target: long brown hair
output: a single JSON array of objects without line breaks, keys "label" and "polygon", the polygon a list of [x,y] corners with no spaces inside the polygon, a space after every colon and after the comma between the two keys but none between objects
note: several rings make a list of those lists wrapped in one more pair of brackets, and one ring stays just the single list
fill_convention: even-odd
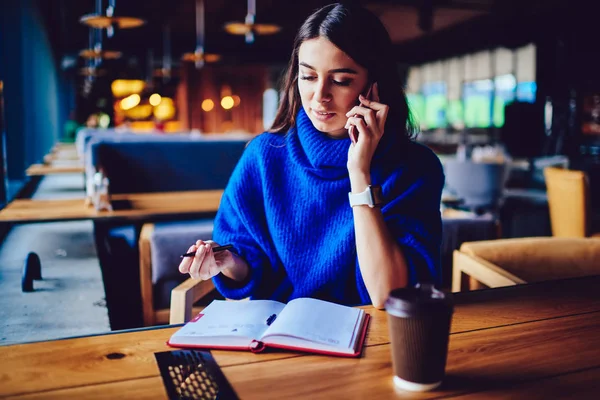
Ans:
[{"label": "long brown hair", "polygon": [[295,123],[295,118],[301,106],[300,94],[298,88],[298,54],[300,46],[304,41],[320,37],[326,38],[368,71],[370,81],[378,83],[380,101],[390,107],[385,129],[386,132],[397,131],[407,139],[411,139],[415,131],[404,91],[399,76],[393,56],[393,48],[389,34],[377,16],[361,6],[336,3],[321,8],[308,17],[297,33],[294,43],[292,54],[282,82],[283,89],[278,110],[269,132],[276,133],[286,133]]}]

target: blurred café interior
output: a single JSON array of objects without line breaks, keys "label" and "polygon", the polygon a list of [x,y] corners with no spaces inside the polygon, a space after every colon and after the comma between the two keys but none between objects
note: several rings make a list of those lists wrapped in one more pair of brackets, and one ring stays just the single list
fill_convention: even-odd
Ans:
[{"label": "blurred caf\u00e9 interior", "polygon": [[[76,275],[92,268],[101,297],[88,299],[82,286],[72,307],[103,309],[111,331],[180,322],[191,305],[186,277],[178,273],[179,254],[198,238],[210,239],[220,196],[247,142],[270,127],[279,103],[279,83],[290,56],[294,36],[304,19],[327,0],[4,0],[0,4],[0,170],[0,287],[14,294],[1,302],[2,313],[35,303],[57,322],[62,314],[51,303],[67,288],[77,288]],[[442,264],[445,290],[461,291],[598,273],[599,249],[592,236],[600,231],[600,85],[595,14],[583,2],[560,0],[365,0],[360,2],[379,16],[393,39],[398,70],[419,132],[416,140],[432,149],[443,163],[446,183],[440,206],[443,221]],[[195,307],[201,307],[219,296],[210,281],[194,287]],[[50,277],[43,305],[32,299]],[[87,264],[77,264],[81,248],[89,249]],[[20,316],[14,324],[27,331],[30,321]],[[15,329],[11,342],[32,338]],[[69,336],[80,331],[59,331],[56,336]],[[14,234],[28,228],[16,245]],[[85,230],[75,224],[86,220]]]}]

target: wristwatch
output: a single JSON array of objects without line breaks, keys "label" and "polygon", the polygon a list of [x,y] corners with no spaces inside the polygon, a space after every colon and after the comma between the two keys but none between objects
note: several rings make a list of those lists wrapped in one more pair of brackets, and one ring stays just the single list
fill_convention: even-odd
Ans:
[{"label": "wristwatch", "polygon": [[384,203],[383,202],[382,190],[381,186],[376,186],[368,185],[366,190],[360,193],[354,194],[350,192],[348,195],[349,197],[350,206],[353,207],[359,205],[366,205],[371,208],[379,206]]}]

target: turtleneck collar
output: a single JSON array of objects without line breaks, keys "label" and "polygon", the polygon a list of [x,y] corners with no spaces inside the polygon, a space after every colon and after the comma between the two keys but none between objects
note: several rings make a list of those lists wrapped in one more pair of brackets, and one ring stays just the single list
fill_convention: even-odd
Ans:
[{"label": "turtleneck collar", "polygon": [[341,179],[348,176],[347,166],[348,150],[351,143],[349,138],[338,139],[329,137],[324,133],[316,129],[302,107],[301,107],[296,118],[296,126],[290,130],[287,141],[291,154],[293,160],[302,165],[313,173],[324,178],[331,179]]},{"label": "turtleneck collar", "polygon": [[[347,165],[348,151],[351,142],[349,138],[332,138],[316,129],[302,107],[297,114],[295,127],[290,128],[287,138],[290,153],[293,160],[313,173],[323,178],[330,179],[342,179],[348,177]],[[395,159],[401,158],[398,135],[393,132],[387,132],[383,136],[373,157],[372,168],[400,161]]]}]

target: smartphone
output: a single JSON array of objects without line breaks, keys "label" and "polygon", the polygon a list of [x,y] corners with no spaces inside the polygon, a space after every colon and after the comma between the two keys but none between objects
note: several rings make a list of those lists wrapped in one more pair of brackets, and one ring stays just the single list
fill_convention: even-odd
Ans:
[{"label": "smartphone", "polygon": [[[349,129],[349,134],[352,142],[355,144],[357,143],[358,139],[359,132],[357,128],[353,125],[351,125]],[[365,98],[370,100],[373,87],[373,83],[369,83],[367,87],[368,88],[365,94],[364,92],[363,95]],[[360,106],[361,104],[360,100],[357,100],[357,106]],[[356,118],[359,115],[355,115]]]}]

